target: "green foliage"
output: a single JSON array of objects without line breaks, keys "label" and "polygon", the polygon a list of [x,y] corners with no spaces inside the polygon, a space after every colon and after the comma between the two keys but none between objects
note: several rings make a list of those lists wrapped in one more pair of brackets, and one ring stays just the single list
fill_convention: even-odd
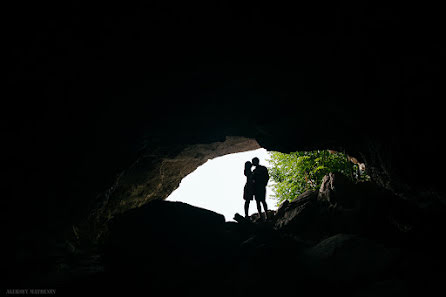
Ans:
[{"label": "green foliage", "polygon": [[325,150],[317,150],[319,151],[296,152],[288,154],[277,152],[269,152],[271,159],[267,161],[270,163],[269,173],[273,183],[274,198],[278,200],[278,205],[287,200],[291,201],[296,199],[299,195],[308,190],[316,190],[320,187],[323,177],[330,172],[343,174],[355,181],[365,180],[369,177],[363,173],[361,174],[357,165],[349,161],[347,155],[343,153]]}]

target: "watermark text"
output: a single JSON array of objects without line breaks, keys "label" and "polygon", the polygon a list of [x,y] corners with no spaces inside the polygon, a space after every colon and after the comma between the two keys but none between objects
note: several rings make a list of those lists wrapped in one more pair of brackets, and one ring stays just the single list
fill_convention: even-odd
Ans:
[{"label": "watermark text", "polygon": [[6,289],[6,295],[55,295],[56,293],[56,289]]}]

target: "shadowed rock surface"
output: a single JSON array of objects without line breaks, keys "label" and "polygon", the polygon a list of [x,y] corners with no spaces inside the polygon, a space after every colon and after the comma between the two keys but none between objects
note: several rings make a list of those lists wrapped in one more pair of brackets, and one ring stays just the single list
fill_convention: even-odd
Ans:
[{"label": "shadowed rock surface", "polygon": [[[371,191],[372,187],[367,183],[353,184],[330,173],[323,180],[331,185],[322,184],[319,192],[307,192],[295,201],[285,204],[275,212],[270,210],[270,220],[258,220],[258,213],[248,219],[236,214],[236,222],[226,222],[220,214],[179,202],[155,201],[117,216],[109,222],[107,239],[95,250],[100,260],[90,263],[90,272],[68,275],[55,279],[45,279],[45,284],[58,287],[60,293],[79,293],[87,289],[91,292],[141,293],[150,288],[150,293],[156,295],[175,294],[194,296],[231,296],[285,294],[293,296],[308,295],[379,296],[389,294],[396,296],[431,294],[442,286],[441,275],[435,270],[445,265],[444,244],[433,249],[424,243],[429,242],[438,230],[434,228],[416,236],[408,234],[417,228],[415,221],[412,230],[398,228],[391,224],[382,224],[392,212],[381,198],[373,195],[382,195],[381,191]],[[358,213],[367,199],[376,202],[378,207],[372,208],[365,220],[363,215],[355,216],[345,214],[345,206],[342,201],[355,201]],[[79,256],[72,265],[80,271],[85,259]],[[384,216],[378,208],[387,208]],[[392,198],[390,193],[385,199]],[[336,206],[330,203],[336,200]]]}]

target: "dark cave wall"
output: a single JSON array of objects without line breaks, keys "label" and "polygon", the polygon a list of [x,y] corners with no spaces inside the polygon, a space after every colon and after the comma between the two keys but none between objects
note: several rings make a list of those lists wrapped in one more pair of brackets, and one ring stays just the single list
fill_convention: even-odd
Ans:
[{"label": "dark cave wall", "polygon": [[375,182],[408,199],[434,201],[433,205],[444,202],[442,178],[437,171],[445,166],[440,143],[443,132],[440,74],[442,51],[438,38],[440,31],[438,10],[428,6],[370,3],[353,4],[347,1],[340,4],[333,3],[323,9],[317,4],[300,4],[299,8],[265,7],[259,5],[208,4],[202,7],[167,5],[167,10],[162,4],[106,6],[92,4],[86,10],[81,2],[54,7],[32,6],[21,8],[19,17],[11,13],[12,30],[7,37],[11,39],[7,116],[2,118],[4,143],[2,157],[5,175],[2,187],[7,196],[5,216],[12,232],[18,234],[37,231],[51,235],[88,216],[92,203],[115,183],[119,175],[148,151],[155,150],[168,158],[177,154],[184,146],[224,141],[226,136],[241,136],[254,139],[267,150],[291,151],[324,148],[342,150],[365,161]]},{"label": "dark cave wall", "polygon": [[104,227],[110,219],[131,209],[140,207],[154,200],[164,200],[179,186],[182,179],[209,160],[223,155],[261,148],[255,140],[242,137],[226,137],[225,141],[183,146],[178,146],[170,152],[170,156],[153,149],[148,149],[128,168],[121,172],[113,185],[106,191],[98,196],[93,206],[88,209],[88,219],[81,218],[76,225],[80,226],[82,235],[94,240],[100,238],[104,232]]}]

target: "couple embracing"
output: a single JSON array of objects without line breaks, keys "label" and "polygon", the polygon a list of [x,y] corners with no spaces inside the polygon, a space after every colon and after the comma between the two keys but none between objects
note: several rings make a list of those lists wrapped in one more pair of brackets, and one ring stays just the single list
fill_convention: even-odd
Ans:
[{"label": "couple embracing", "polygon": [[[244,189],[244,193],[243,197],[245,201],[244,209],[245,211],[245,217],[248,218],[248,213],[250,201],[255,198],[259,215],[262,219],[261,205],[262,203],[265,213],[265,219],[268,219],[267,206],[265,199],[266,199],[266,188],[269,178],[268,171],[266,167],[259,164],[259,159],[256,157],[252,159],[252,163],[248,161],[245,164],[244,174],[247,179]],[[252,172],[251,168],[255,165],[255,169]]]}]

